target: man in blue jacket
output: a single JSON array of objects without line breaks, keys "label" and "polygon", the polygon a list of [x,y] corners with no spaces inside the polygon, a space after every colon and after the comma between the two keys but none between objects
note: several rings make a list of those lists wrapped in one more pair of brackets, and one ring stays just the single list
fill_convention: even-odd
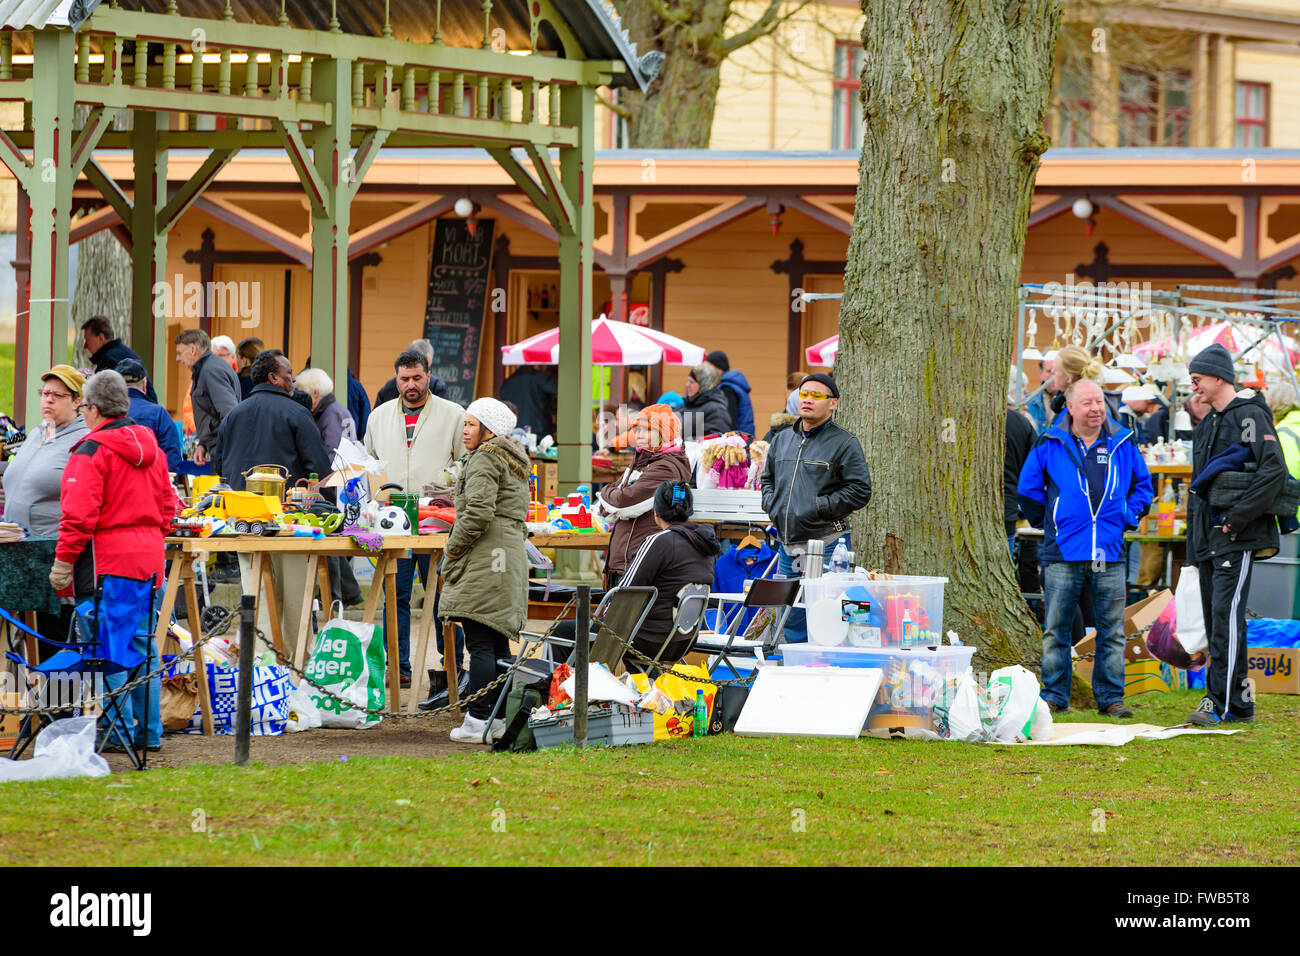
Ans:
[{"label": "man in blue jacket", "polygon": [[742,372],[730,369],[729,360],[725,352],[715,350],[706,356],[705,362],[715,368],[720,376],[719,387],[726,399],[731,420],[731,429],[743,433],[751,438],[755,436],[755,427],[750,393],[751,387]]},{"label": "man in blue jacket", "polygon": [[126,358],[118,363],[115,370],[122,376],[126,384],[130,401],[128,415],[134,422],[148,428],[155,434],[159,446],[166,458],[169,472],[176,473],[183,458],[176,424],[161,406],[147,397],[148,380],[144,366],[138,359]]},{"label": "man in blue jacket", "polygon": [[1042,697],[1052,711],[1068,710],[1071,682],[1071,626],[1083,583],[1090,581],[1097,638],[1092,683],[1099,712],[1125,719],[1134,715],[1124,703],[1124,613],[1126,588],[1123,535],[1126,527],[1135,526],[1153,499],[1150,476],[1134,433],[1108,416],[1105,396],[1097,383],[1082,378],[1066,390],[1067,408],[1037,442],[1021,472],[1017,490],[1022,510],[1033,525],[1046,527],[1040,558],[1044,569],[1045,630],[1042,653]]}]

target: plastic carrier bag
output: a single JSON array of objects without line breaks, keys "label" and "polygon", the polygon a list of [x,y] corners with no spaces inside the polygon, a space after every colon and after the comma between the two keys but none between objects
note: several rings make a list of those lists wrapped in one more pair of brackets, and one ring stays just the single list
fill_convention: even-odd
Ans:
[{"label": "plastic carrier bag", "polygon": [[1033,673],[1019,665],[997,669],[991,674],[987,690],[989,705],[993,718],[993,739],[1005,742],[1030,739],[1040,692],[1039,684]]},{"label": "plastic carrier bag", "polygon": [[321,694],[310,684],[304,685],[321,714],[321,726],[328,728],[362,729],[379,725],[381,717],[364,711],[382,709],[385,704],[386,649],[382,627],[343,619],[341,603],[335,602],[334,615],[317,634],[304,674],[312,683],[349,702],[352,707]]}]

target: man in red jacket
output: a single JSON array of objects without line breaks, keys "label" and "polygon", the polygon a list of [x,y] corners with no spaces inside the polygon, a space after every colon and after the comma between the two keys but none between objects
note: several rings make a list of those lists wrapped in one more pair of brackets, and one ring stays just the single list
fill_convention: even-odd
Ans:
[{"label": "man in red jacket", "polygon": [[[164,561],[164,537],[179,504],[169,482],[166,460],[152,431],[128,418],[129,399],[125,381],[116,371],[106,370],[91,377],[83,388],[84,418],[91,432],[73,447],[61,481],[62,518],[50,581],[57,592],[70,587],[73,563],[93,538],[96,578],[107,575],[153,580],[155,589],[162,584]],[[159,750],[162,729],[158,709],[160,682],[156,676],[149,686],[149,713],[144,712],[146,686],[140,686],[122,704],[123,719],[138,745],[143,742],[152,750]],[[136,637],[135,650],[158,660],[151,635]],[[109,688],[122,685],[126,678],[122,674],[105,677]],[[104,749],[118,749],[111,742]],[[137,720],[140,727],[130,731]]]}]

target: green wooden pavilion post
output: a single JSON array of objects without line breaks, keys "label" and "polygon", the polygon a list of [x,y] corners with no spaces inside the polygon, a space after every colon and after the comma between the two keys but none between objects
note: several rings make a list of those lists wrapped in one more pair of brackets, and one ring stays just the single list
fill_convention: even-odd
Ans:
[{"label": "green wooden pavilion post", "polygon": [[312,272],[311,352],[313,366],[325,370],[335,383],[337,393],[346,396],[347,384],[349,282],[348,257],[351,203],[355,174],[348,160],[351,149],[353,89],[353,62],[333,59],[318,63],[313,74],[313,100],[330,104],[332,121],[320,127],[314,134],[311,167],[315,175],[313,184],[305,182],[311,202]]},{"label": "green wooden pavilion post", "polygon": [[560,297],[560,329],[561,341],[557,411],[558,449],[558,480],[561,491],[570,491],[575,485],[591,483],[591,358],[592,282],[594,255],[593,173],[594,169],[594,87],[584,84],[564,86],[560,94],[562,123],[580,131],[578,146],[559,149],[561,186],[569,222],[559,231]]},{"label": "green wooden pavilion post", "polygon": [[[167,201],[167,150],[160,142],[159,133],[168,128],[168,113],[138,109],[133,111],[133,151],[135,186],[130,219],[132,270],[132,344],[142,360],[159,395],[164,395],[172,358],[166,354],[166,315],[155,317],[154,283],[166,281],[167,247],[167,228],[160,220],[160,210]],[[173,313],[180,314],[180,303],[173,303]]]},{"label": "green wooden pavilion post", "polygon": [[32,244],[30,280],[31,300],[26,345],[27,385],[39,382],[39,375],[52,365],[66,362],[69,311],[68,254],[72,192],[75,175],[72,167],[74,108],[75,37],[67,30],[43,30],[35,31],[31,115],[33,135],[33,166],[29,180]]}]

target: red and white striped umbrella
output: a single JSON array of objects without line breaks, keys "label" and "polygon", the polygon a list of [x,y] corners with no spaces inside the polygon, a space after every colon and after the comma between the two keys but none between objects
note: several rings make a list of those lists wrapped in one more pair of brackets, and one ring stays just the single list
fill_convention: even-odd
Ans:
[{"label": "red and white striped umbrella", "polygon": [[[651,365],[661,363],[696,366],[704,361],[705,349],[660,331],[611,320],[602,315],[591,323],[592,363],[598,365]],[[558,364],[560,352],[560,331],[556,328],[538,334],[517,344],[502,346],[502,364],[507,365],[540,364]]]},{"label": "red and white striped umbrella", "polygon": [[833,366],[838,349],[839,335],[835,335],[821,342],[806,348],[805,353],[808,364],[815,366]]}]

